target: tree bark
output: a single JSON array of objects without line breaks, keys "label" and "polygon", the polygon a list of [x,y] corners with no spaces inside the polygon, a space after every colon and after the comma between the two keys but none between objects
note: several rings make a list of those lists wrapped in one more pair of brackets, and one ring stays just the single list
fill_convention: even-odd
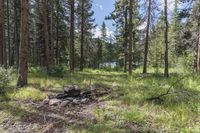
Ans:
[{"label": "tree bark", "polygon": [[[3,60],[5,60],[3,61],[4,62],[4,67],[7,68],[7,45],[6,45],[6,38],[5,38],[5,26],[4,26],[5,25],[5,15],[3,16],[4,18],[3,18],[4,23],[3,23],[4,25],[3,25],[3,30],[4,30],[3,32],[3,36],[4,36],[4,42],[3,42]],[[5,10],[4,10],[5,7],[3,8],[3,13]],[[4,1],[3,1],[4,2]],[[4,4],[5,4],[5,3]]]},{"label": "tree bark", "polygon": [[164,9],[165,15],[165,66],[164,75],[165,77],[169,77],[168,64],[168,15],[167,10],[168,12],[167,7],[167,0],[165,0],[165,5]]},{"label": "tree bark", "polygon": [[147,66],[148,56],[149,42],[149,33],[150,27],[151,13],[151,0],[148,0],[148,15],[147,26],[146,33],[145,48],[144,59],[143,74],[146,74],[147,72]]},{"label": "tree bark", "polygon": [[53,0],[51,0],[50,3],[51,7],[50,12],[51,10],[50,20],[51,24],[50,25],[50,36],[51,34],[50,41],[51,39],[50,43],[51,41],[50,46],[50,51],[51,51],[49,55],[52,60],[51,61],[50,60],[51,64],[55,64],[54,61],[55,57],[54,59],[54,35],[53,28],[54,24],[53,26],[54,23],[53,18],[54,9],[54,5]]},{"label": "tree bark", "polygon": [[56,2],[58,2],[56,8],[56,65],[60,64],[59,63],[59,44],[58,46],[59,40],[59,1]]},{"label": "tree bark", "polygon": [[73,71],[74,71],[75,64],[74,60],[75,62],[75,58],[74,51],[75,53],[74,46],[74,17],[75,9],[74,8],[75,4],[74,0],[70,0],[70,70]]},{"label": "tree bark", "polygon": [[[198,36],[197,49],[197,65],[196,63],[197,67],[197,73],[200,73],[200,21],[199,19],[198,26]],[[200,17],[199,18],[200,20]]]},{"label": "tree bark", "polygon": [[84,23],[85,25],[84,20],[85,22],[84,17],[84,10],[85,12],[84,7],[84,0],[82,0],[81,3],[81,52],[80,50],[81,54],[80,65],[80,70],[83,71],[84,65]]},{"label": "tree bark", "polygon": [[44,36],[44,48],[45,52],[44,54],[45,58],[44,62],[47,70],[48,70],[49,64],[49,36],[48,27],[48,23],[47,8],[47,0],[42,0],[42,8],[43,14],[42,12],[43,16],[43,22]]},{"label": "tree bark", "polygon": [[22,36],[21,38],[22,40],[20,55],[19,73],[19,75],[17,85],[18,87],[22,87],[26,86],[28,82],[27,78],[28,74],[28,46],[29,40],[28,42],[29,38],[29,0],[22,0],[22,34],[21,32]]},{"label": "tree bark", "polygon": [[133,7],[133,0],[129,0],[129,75],[132,75],[132,54],[133,40],[133,28],[132,24],[134,23],[132,21],[133,17],[132,19]]},{"label": "tree bark", "polygon": [[[128,44],[127,46],[128,42],[128,33],[127,35],[128,29],[128,10],[126,6],[125,9],[126,7],[124,16],[125,22],[125,26],[124,41],[124,72],[126,73],[127,72],[127,68],[128,54],[128,46],[127,48]],[[127,5],[127,0],[126,3]]]},{"label": "tree bark", "polygon": [[7,6],[7,12],[6,10],[7,14],[7,37],[8,51],[8,64],[10,67],[11,63],[11,50],[10,37],[10,12],[9,7],[10,9],[9,4],[9,0],[7,0],[7,4],[6,2]]},{"label": "tree bark", "polygon": [[0,65],[3,65],[4,63],[4,53],[2,52],[4,52],[3,48],[4,50],[4,0],[0,0]]}]

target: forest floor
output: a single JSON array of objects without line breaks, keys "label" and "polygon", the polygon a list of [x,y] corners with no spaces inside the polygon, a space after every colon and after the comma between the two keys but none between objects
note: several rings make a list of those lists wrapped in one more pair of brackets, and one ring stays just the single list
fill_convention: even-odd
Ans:
[{"label": "forest floor", "polygon": [[[162,132],[200,132],[200,76],[193,74],[187,74],[184,72],[171,70],[170,78],[164,78],[161,73],[154,74],[154,69],[151,69],[149,74],[144,75],[140,73],[142,69],[137,69],[131,77],[121,72],[87,69],[83,72],[75,72],[72,74],[68,73],[62,78],[48,77],[43,73],[34,70],[34,68],[30,70],[29,77],[29,86],[21,89],[13,89],[17,80],[15,77],[5,95],[0,96],[0,132],[4,133],[5,132],[13,133],[18,132],[22,133],[41,132],[45,133],[76,132],[90,132],[94,133],[109,132]],[[43,105],[42,102],[48,94],[58,92],[63,90],[63,86],[73,84],[78,85],[82,88],[86,88],[92,84],[102,84],[108,86],[113,90],[110,94],[102,96],[96,101],[87,104],[71,106],[64,108],[53,106]]]}]

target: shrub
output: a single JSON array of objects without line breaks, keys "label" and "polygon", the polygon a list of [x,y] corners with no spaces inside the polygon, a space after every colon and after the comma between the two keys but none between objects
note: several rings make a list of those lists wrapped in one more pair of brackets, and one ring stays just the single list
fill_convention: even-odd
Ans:
[{"label": "shrub", "polygon": [[28,72],[31,73],[38,73],[42,71],[40,67],[32,66],[28,68]]},{"label": "shrub", "polygon": [[186,52],[183,57],[183,63],[184,71],[189,72],[193,72],[194,68],[194,64],[195,54],[192,52]]},{"label": "shrub", "polygon": [[66,73],[67,72],[65,67],[62,65],[58,65],[60,66],[50,66],[48,72],[47,72],[49,76],[58,77],[64,77],[64,76]]},{"label": "shrub", "polygon": [[8,87],[8,85],[11,80],[12,69],[6,69],[2,67],[0,67],[0,93],[4,92],[4,89]]}]

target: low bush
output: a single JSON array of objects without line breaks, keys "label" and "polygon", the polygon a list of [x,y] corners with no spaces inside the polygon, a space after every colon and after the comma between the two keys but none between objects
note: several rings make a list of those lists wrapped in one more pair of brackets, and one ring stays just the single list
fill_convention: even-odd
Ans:
[{"label": "low bush", "polygon": [[3,93],[6,88],[7,88],[9,83],[11,80],[12,69],[6,69],[2,67],[0,67],[0,93]]},{"label": "low bush", "polygon": [[61,78],[65,76],[63,75],[65,75],[67,71],[65,67],[62,65],[58,65],[60,66],[50,66],[47,72],[49,76],[56,77],[61,77]]}]

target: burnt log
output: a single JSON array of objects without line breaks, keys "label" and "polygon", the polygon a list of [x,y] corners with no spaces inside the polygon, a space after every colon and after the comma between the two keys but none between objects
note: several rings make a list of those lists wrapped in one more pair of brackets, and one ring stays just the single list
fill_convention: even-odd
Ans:
[{"label": "burnt log", "polygon": [[85,91],[81,93],[81,97],[86,98],[90,98],[92,94],[93,93],[89,90],[87,91]]},{"label": "burnt log", "polygon": [[64,99],[68,97],[69,97],[69,95],[64,93],[64,95],[62,92],[61,94],[57,94],[56,98],[59,99]]},{"label": "burnt log", "polygon": [[67,85],[69,86],[65,86],[64,89],[64,94],[68,94],[68,97],[76,97],[80,96],[81,90],[78,86],[74,85]]}]

